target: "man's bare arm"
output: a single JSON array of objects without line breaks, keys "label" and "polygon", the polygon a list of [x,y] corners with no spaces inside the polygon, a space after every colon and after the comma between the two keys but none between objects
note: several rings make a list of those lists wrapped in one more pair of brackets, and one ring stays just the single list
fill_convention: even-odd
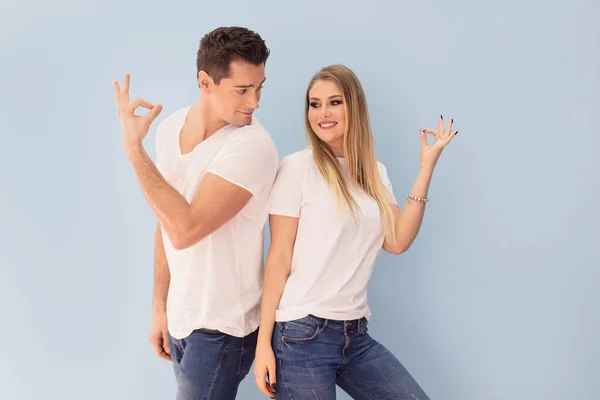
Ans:
[{"label": "man's bare arm", "polygon": [[168,322],[166,312],[166,304],[170,281],[170,273],[163,242],[160,224],[157,224],[155,235],[154,288],[152,302],[152,319],[149,340],[158,356],[166,360],[170,360],[170,348],[168,332]]},{"label": "man's bare arm", "polygon": [[[252,197],[251,193],[242,188],[214,175],[205,178],[200,185],[198,198],[191,203],[169,184],[159,171],[144,149],[142,142],[154,120],[162,110],[162,105],[153,105],[142,99],[137,99],[130,103],[129,98],[130,75],[126,73],[122,90],[115,80],[113,86],[121,123],[121,129],[126,153],[133,167],[142,191],[174,248],[181,249],[191,246],[214,231],[238,213]],[[135,115],[135,111],[139,106],[151,110],[144,116]],[[211,207],[212,201],[206,201],[210,198],[219,199],[220,207]]]},{"label": "man's bare arm", "polygon": [[196,197],[192,200],[191,204],[164,179],[141,144],[126,147],[127,154],[132,164],[142,191],[173,246],[177,249],[183,249],[191,246],[210,234],[241,211],[252,197],[251,193],[245,189],[211,173],[206,173],[200,182]]},{"label": "man's bare arm", "polygon": [[154,288],[152,302],[152,308],[153,312],[166,312],[166,303],[168,291],[170,283],[170,273],[163,242],[160,224],[157,224],[155,235],[154,264]]}]

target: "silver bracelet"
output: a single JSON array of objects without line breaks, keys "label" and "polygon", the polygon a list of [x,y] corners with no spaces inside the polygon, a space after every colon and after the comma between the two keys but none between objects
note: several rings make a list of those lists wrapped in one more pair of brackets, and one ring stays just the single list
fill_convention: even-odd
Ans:
[{"label": "silver bracelet", "polygon": [[416,196],[412,194],[409,194],[407,198],[407,202],[411,199],[420,202],[425,203],[429,202],[429,198],[421,198]]}]

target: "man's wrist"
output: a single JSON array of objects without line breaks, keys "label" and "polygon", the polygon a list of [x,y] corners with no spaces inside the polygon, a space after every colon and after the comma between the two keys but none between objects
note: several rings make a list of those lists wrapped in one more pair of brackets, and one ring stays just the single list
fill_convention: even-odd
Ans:
[{"label": "man's wrist", "polygon": [[152,312],[155,313],[166,313],[166,303],[164,302],[153,302],[152,307]]},{"label": "man's wrist", "polygon": [[128,157],[131,158],[137,156],[138,156],[144,152],[146,151],[145,150],[143,146],[142,141],[136,141],[138,140],[135,141],[125,142],[125,150]]}]

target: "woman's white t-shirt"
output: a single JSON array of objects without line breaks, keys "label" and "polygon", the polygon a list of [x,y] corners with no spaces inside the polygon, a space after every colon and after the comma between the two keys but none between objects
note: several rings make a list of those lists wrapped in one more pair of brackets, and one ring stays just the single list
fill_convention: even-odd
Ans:
[{"label": "woman's white t-shirt", "polygon": [[[382,248],[384,240],[379,207],[362,189],[351,189],[351,193],[360,208],[354,217],[351,211],[337,208],[333,194],[317,168],[311,151],[307,149],[287,156],[281,161],[271,195],[270,214],[287,216],[299,218],[290,274],[276,313],[276,321],[289,321],[312,314],[322,318],[340,320],[350,320],[365,317],[370,320],[370,312],[367,299],[367,285],[377,257]],[[390,195],[390,202],[397,204],[385,167],[378,162],[380,176]],[[345,159],[339,158],[341,165],[345,169]]]}]

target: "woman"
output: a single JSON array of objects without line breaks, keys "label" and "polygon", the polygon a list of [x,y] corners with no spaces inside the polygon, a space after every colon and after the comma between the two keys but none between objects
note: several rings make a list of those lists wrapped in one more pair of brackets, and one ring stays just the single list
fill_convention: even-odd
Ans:
[{"label": "woman", "polygon": [[[274,399],[335,399],[336,384],[355,399],[429,399],[401,364],[387,349],[366,333],[370,314],[367,302],[367,284],[380,248],[392,254],[400,254],[407,250],[417,236],[423,216],[433,170],[442,151],[457,133],[452,130],[452,120],[444,130],[443,117],[439,116],[439,130],[421,130],[421,169],[404,208],[400,211],[384,166],[376,161],[365,95],[357,77],[346,66],[334,65],[320,70],[310,82],[307,92],[305,121],[310,148],[285,157],[282,161],[272,190],[270,214],[271,244],[267,259],[263,288],[260,325],[254,372],[259,389]],[[426,134],[435,135],[435,144],[428,146]]]}]

